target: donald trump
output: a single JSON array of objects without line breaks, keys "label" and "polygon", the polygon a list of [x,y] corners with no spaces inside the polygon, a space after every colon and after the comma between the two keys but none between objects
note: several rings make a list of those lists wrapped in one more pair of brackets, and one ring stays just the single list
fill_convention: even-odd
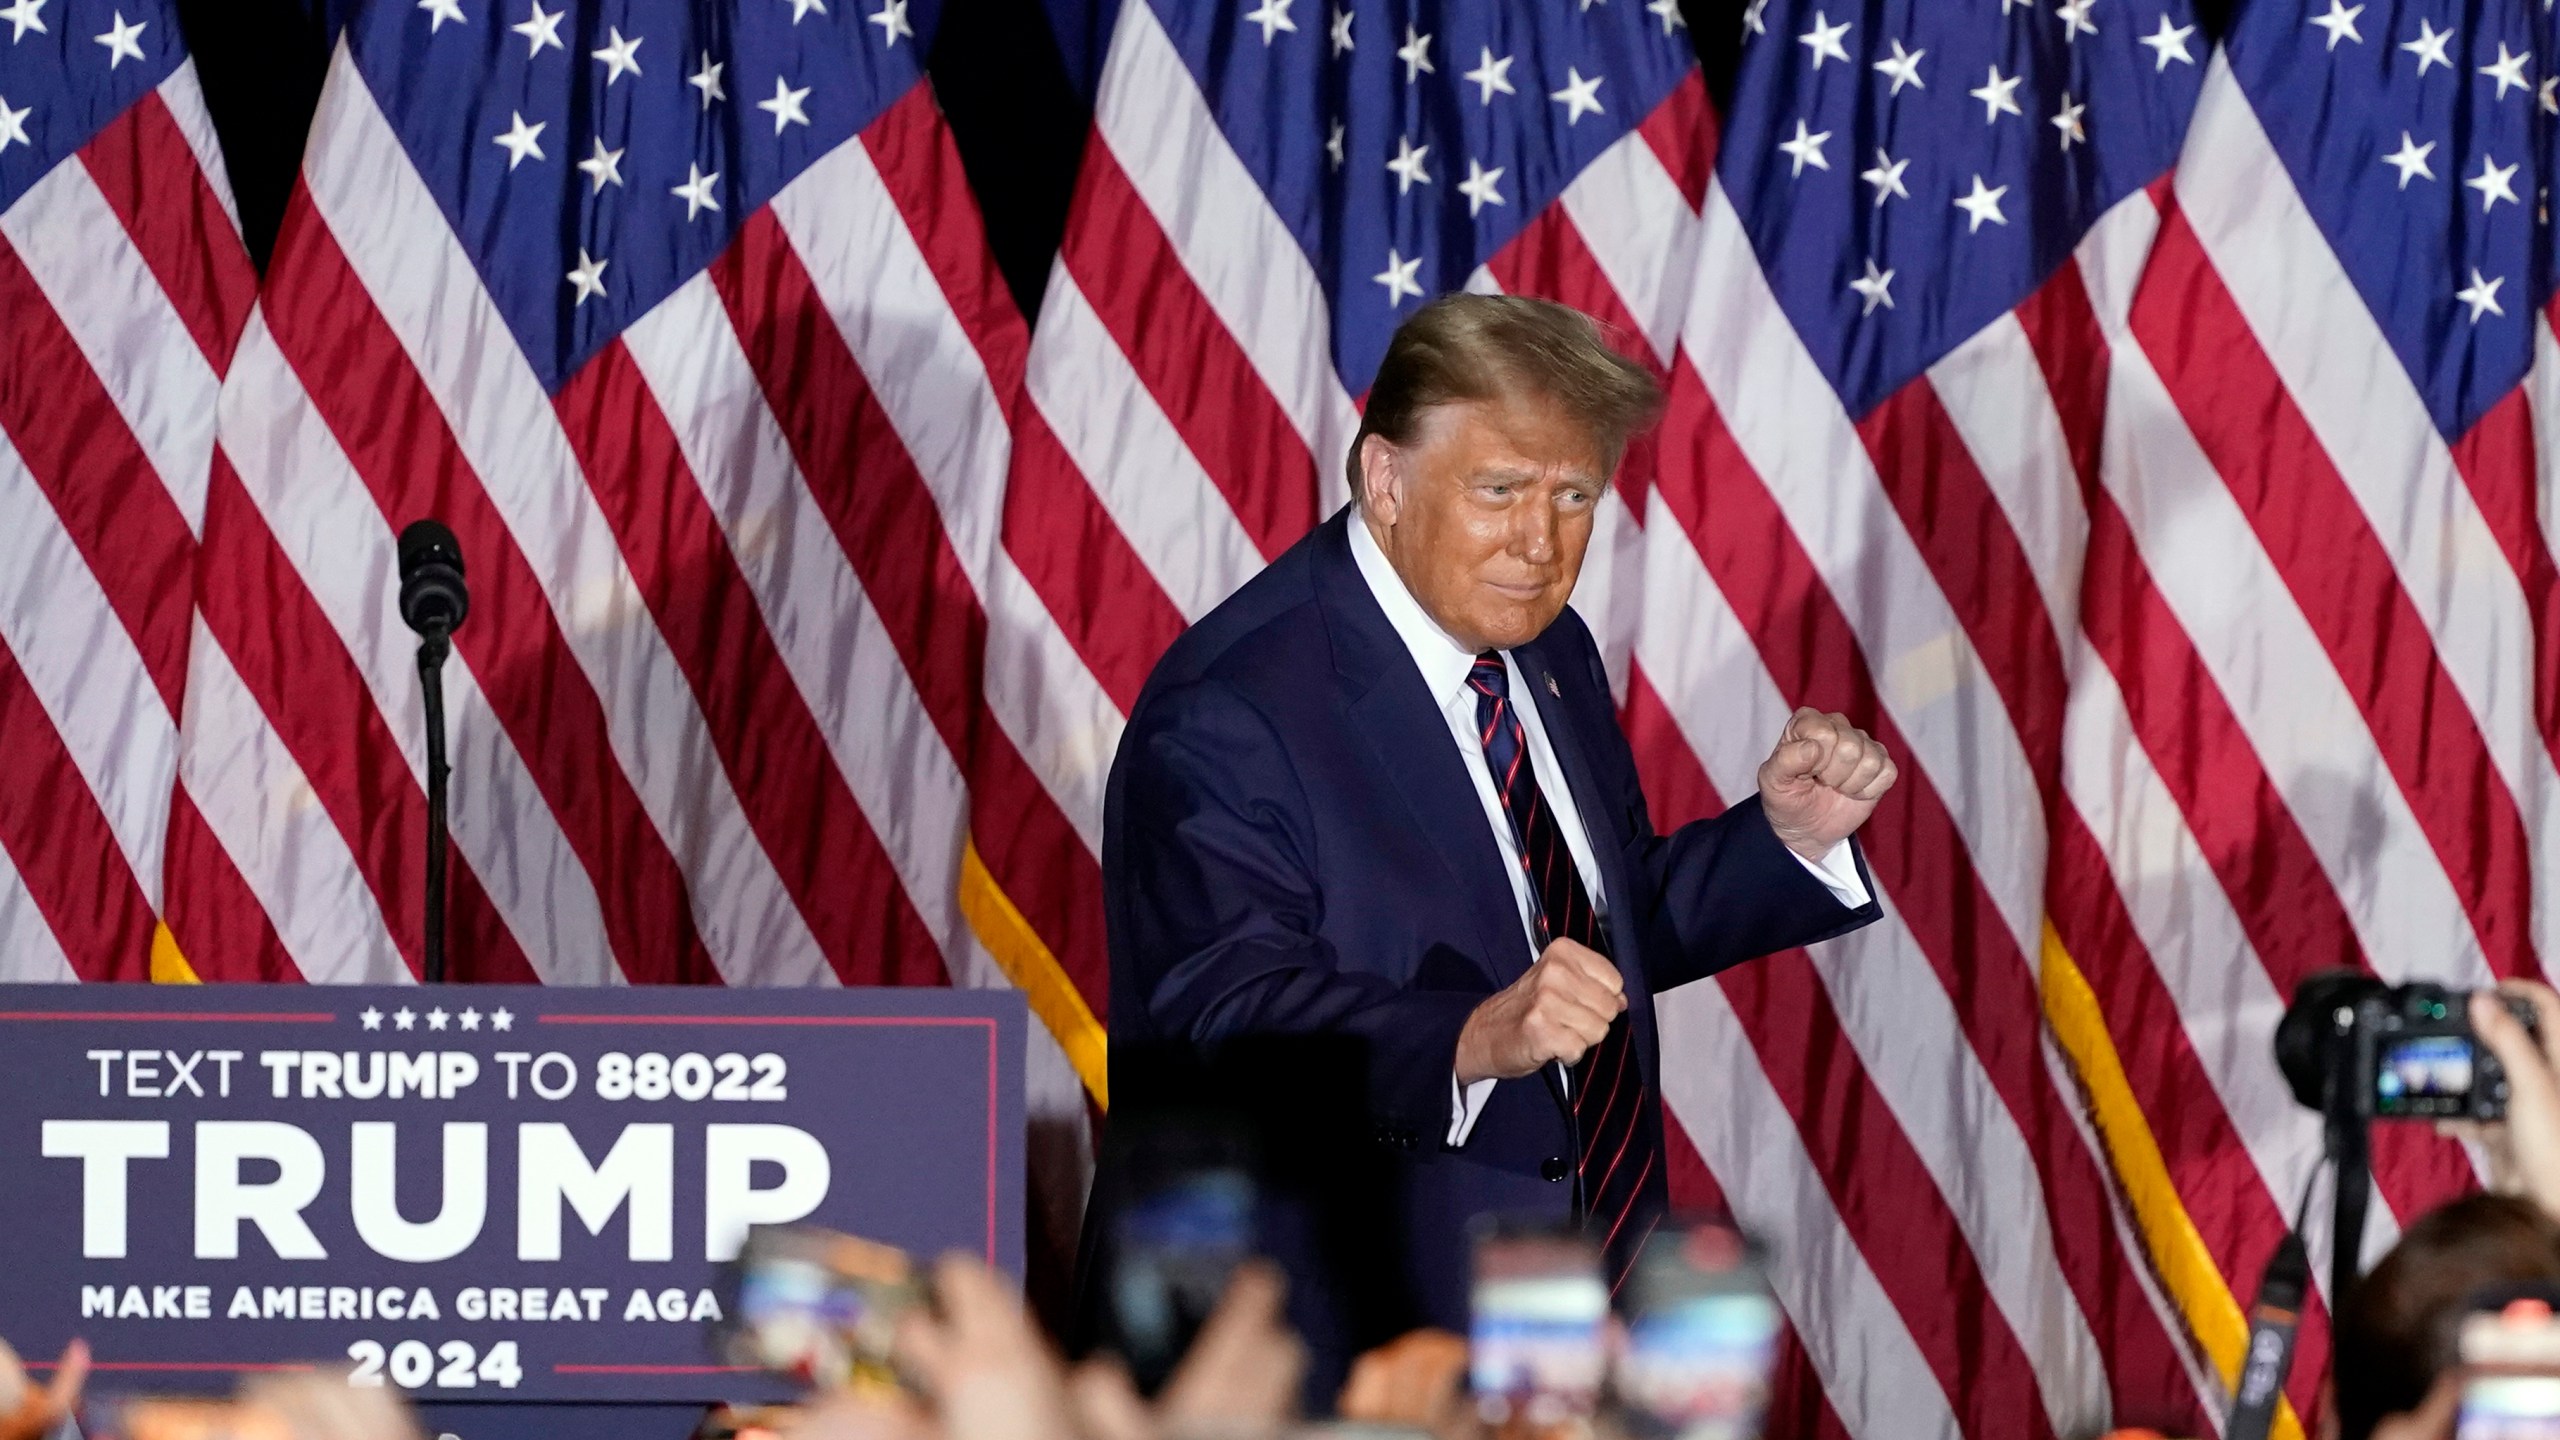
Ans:
[{"label": "donald trump", "polygon": [[[1420,309],[1394,336],[1346,463],[1353,500],[1192,628],[1162,658],[1134,711],[1109,781],[1105,847],[1114,1047],[1214,1052],[1245,1036],[1321,1036],[1350,1041],[1364,1059],[1354,1112],[1329,1117],[1374,1151],[1355,1220],[1389,1241],[1392,1275],[1361,1277],[1360,1344],[1413,1323],[1465,1327],[1470,1219],[1492,1211],[1584,1225],[1620,1274],[1667,1208],[1654,997],[1738,963],[1859,928],[1880,914],[1853,836],[1897,777],[1891,756],[1841,715],[1798,710],[1759,769],[1759,793],[1715,817],[1656,833],[1593,637],[1569,605],[1602,500],[1626,447],[1659,413],[1659,387],[1575,310],[1524,298],[1450,295]],[[1301,1286],[1335,1284],[1317,1265]]]}]

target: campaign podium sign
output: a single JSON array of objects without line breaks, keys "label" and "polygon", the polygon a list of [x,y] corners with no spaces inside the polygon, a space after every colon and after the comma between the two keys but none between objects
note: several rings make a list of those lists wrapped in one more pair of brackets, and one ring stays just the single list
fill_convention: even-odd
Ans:
[{"label": "campaign podium sign", "polygon": [[750,1225],[805,1221],[891,1243],[923,1258],[958,1249],[1022,1273],[1024,1000],[1009,991],[471,987],[0,986],[0,1175],[8,1176],[8,1222],[0,1227],[0,1335],[35,1361],[84,1336],[117,1389],[217,1390],[250,1373],[350,1366],[356,1383],[394,1385],[426,1401],[713,1401],[778,1397],[789,1387],[726,1363],[710,1339],[731,1298],[726,1271]]}]

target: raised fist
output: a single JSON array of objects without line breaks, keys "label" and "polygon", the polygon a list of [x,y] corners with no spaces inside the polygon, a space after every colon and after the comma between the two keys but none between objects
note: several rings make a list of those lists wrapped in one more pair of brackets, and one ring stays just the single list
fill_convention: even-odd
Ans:
[{"label": "raised fist", "polygon": [[1489,1078],[1517,1078],[1531,1074],[1552,1060],[1571,1066],[1604,1037],[1612,1021],[1628,1007],[1621,976],[1607,958],[1574,940],[1555,938],[1520,980],[1485,1001],[1470,1015],[1459,1037],[1455,1069],[1461,1085]]},{"label": "raised fist", "polygon": [[1805,859],[1818,862],[1865,823],[1899,774],[1885,748],[1841,714],[1798,708],[1768,760],[1758,770],[1763,811],[1780,840]]}]

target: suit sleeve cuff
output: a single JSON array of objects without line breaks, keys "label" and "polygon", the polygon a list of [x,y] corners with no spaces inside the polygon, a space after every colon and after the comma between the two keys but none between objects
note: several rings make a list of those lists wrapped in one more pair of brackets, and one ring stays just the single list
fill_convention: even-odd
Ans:
[{"label": "suit sleeve cuff", "polygon": [[1465,1144],[1498,1080],[1490,1077],[1461,1087],[1454,1072],[1451,1076],[1451,1119],[1446,1138],[1446,1145],[1453,1150]]},{"label": "suit sleeve cuff", "polygon": [[1859,870],[1852,840],[1844,840],[1836,844],[1819,861],[1808,860],[1790,847],[1787,852],[1830,891],[1843,907],[1853,910],[1861,909],[1871,903],[1872,896]]}]

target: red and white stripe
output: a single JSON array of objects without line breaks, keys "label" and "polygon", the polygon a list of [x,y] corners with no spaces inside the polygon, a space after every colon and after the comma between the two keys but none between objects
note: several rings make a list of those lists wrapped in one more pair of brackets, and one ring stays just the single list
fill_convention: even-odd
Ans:
[{"label": "red and white stripe", "polygon": [[[2292,987],[2316,968],[2359,963],[2392,980],[2427,978],[2462,987],[2541,970],[2551,921],[2533,870],[2549,849],[2553,784],[2548,665],[2549,541],[2534,500],[2541,454],[2527,404],[2551,369],[2450,447],[2312,219],[2225,63],[2212,64],[2174,183],[2127,202],[2126,213],[2156,235],[2138,286],[2116,282],[2096,320],[2112,345],[2102,464],[2092,488],[2083,655],[2075,666],[2063,784],[2085,827],[2083,851],[2123,907],[2115,944],[2077,946],[2190,1211],[2234,1294],[2247,1294],[2317,1153],[2316,1131],[2274,1073],[2266,1038]],[[2426,1135],[2377,1130],[2377,1208],[2363,1250],[2375,1256],[2407,1218],[2475,1182],[2469,1156]],[[2174,1065],[2140,1058],[2176,1034],[2224,1103],[2202,1126],[2187,1112],[2194,1086]],[[2213,1157],[2244,1152],[2258,1183],[2234,1191]]]},{"label": "red and white stripe", "polygon": [[180,781],[180,718],[190,682],[190,604],[218,391],[254,282],[191,61],[185,62],[0,213],[0,405],[0,730],[0,979],[137,978],[147,975],[164,899],[164,865],[193,835]]},{"label": "red and white stripe", "polygon": [[[2548,528],[2529,505],[2538,451],[2496,427],[2448,448],[2300,203],[2227,70],[2215,67],[2174,184],[2126,200],[2039,292],[1860,422],[1845,416],[1767,291],[1735,216],[1712,189],[1650,524],[1630,723],[1658,790],[1684,784],[1674,733],[1718,792],[1749,784],[1749,735],[1798,702],[1870,716],[1907,771],[1870,833],[1892,919],[1814,960],[1827,1005],[1786,960],[1737,972],[1722,984],[1732,1011],[1775,1091],[1828,1097],[1799,1111],[1806,1153],[1923,1351],[1946,1345],[1940,1319],[1977,1284],[2039,1382],[2043,1415],[1964,1410],[2000,1385],[2001,1349],[1939,1358],[1931,1373],[1966,1434],[2152,1413],[2214,1386],[2164,1316],[2065,1067],[2038,1041],[2041,931],[2048,922],[2098,995],[2112,1049],[2228,1297],[2247,1295],[2317,1154],[2317,1127],[2275,1074],[2268,1038],[2285,995],[2312,969],[2345,962],[2465,985],[2538,969],[2548,922],[2531,870],[2551,825],[2550,703],[2534,659],[2548,623]],[[2472,1181],[2459,1149],[2390,1128],[2377,1139],[2377,1251],[2404,1219]],[[1950,1299],[1917,1210],[1880,1220],[1849,1200],[1898,1165],[1923,1170],[1983,1277]],[[1872,1086],[1899,1137],[1847,1132],[1835,1110]],[[2097,1363],[2033,1317],[2021,1294],[2087,1326]],[[1841,1413],[1858,1382],[1808,1345]],[[1830,1034],[1848,1039],[1864,1078],[1834,1079]],[[1749,1194],[1711,1143],[1701,1148],[1748,1219]],[[1779,1204],[1758,1217],[1783,1238],[1809,1228]],[[1975,1195],[1990,1195],[2003,1235],[1981,1234]],[[2015,1134],[2024,1160],[2003,1165],[1990,1139]]]}]

